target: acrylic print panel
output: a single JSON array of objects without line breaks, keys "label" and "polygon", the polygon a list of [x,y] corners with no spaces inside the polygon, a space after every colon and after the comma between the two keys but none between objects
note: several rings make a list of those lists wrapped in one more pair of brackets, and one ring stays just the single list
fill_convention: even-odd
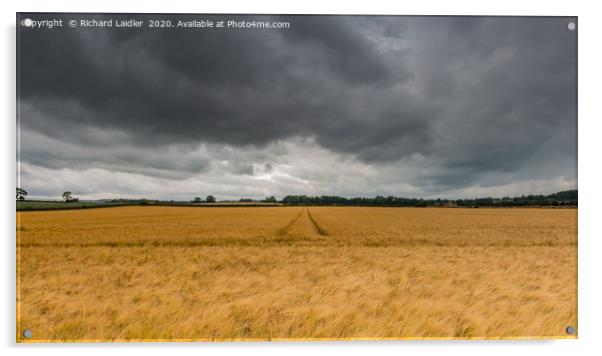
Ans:
[{"label": "acrylic print panel", "polygon": [[577,338],[577,103],[576,89],[577,19],[569,17],[488,17],[142,14],[17,13],[17,140],[17,342],[424,339]]}]

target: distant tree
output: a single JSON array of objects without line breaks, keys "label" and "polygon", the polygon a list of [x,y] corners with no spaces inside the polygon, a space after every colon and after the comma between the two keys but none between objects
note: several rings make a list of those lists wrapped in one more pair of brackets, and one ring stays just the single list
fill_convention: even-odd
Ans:
[{"label": "distant tree", "polygon": [[79,198],[73,197],[73,193],[69,191],[67,191],[63,193],[62,196],[65,202],[78,202],[79,200]]},{"label": "distant tree", "polygon": [[72,198],[72,192],[68,191],[66,191],[62,193],[62,198],[67,202],[71,200]]},{"label": "distant tree", "polygon": [[216,198],[214,196],[210,195],[209,194],[206,198],[206,202],[209,203],[214,203],[216,202]]},{"label": "distant tree", "polygon": [[196,197],[193,199],[193,203],[201,203],[203,202],[202,198],[198,197]]},{"label": "distant tree", "polygon": [[28,194],[28,193],[25,189],[18,187],[16,189],[16,200],[25,200],[25,196],[29,195]]},{"label": "distant tree", "polygon": [[277,201],[275,197],[274,196],[270,196],[263,200],[263,202],[270,203],[276,203]]}]

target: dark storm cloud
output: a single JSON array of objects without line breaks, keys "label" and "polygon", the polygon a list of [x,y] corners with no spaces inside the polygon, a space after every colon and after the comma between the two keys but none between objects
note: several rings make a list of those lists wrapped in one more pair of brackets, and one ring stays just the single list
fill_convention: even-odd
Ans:
[{"label": "dark storm cloud", "polygon": [[[137,30],[91,29],[20,30],[19,55],[20,100],[26,108],[21,115],[21,129],[81,146],[131,145],[135,153],[97,157],[97,167],[124,167],[153,176],[166,171],[200,173],[211,167],[211,158],[189,159],[179,163],[171,162],[160,150],[185,150],[203,143],[239,147],[265,147],[271,143],[298,137],[312,137],[320,146],[379,167],[408,159],[421,167],[413,174],[394,178],[434,192],[477,184],[487,186],[492,172],[517,175],[524,179],[540,179],[544,173],[573,177],[576,161],[575,83],[576,73],[576,33],[567,30],[568,18],[525,18],[272,16],[252,19],[290,21],[291,29],[282,30],[204,29]],[[48,151],[24,143],[22,160],[58,169],[63,164],[90,163],[81,155]],[[251,163],[232,161],[226,165],[233,173],[251,175],[255,172]],[[98,130],[117,134],[98,137]],[[215,20],[236,16],[213,16]]]},{"label": "dark storm cloud", "polygon": [[455,48],[432,46],[432,57],[449,58],[448,70],[440,74],[449,94],[437,93],[438,97],[446,98],[449,105],[439,123],[442,136],[437,142],[443,167],[449,168],[443,175],[434,178],[444,185],[469,184],[478,180],[481,172],[515,172],[527,169],[536,177],[542,165],[554,165],[558,171],[573,176],[576,166],[576,35],[566,28],[566,19],[503,19],[493,18],[484,20],[472,25],[470,31],[449,35],[457,39]]},{"label": "dark storm cloud", "polygon": [[[63,125],[53,135],[65,132],[65,126],[92,125],[128,130],[140,143],[216,142],[237,145],[253,144],[260,145],[272,140],[294,136],[318,135],[320,143],[342,149],[356,150],[366,145],[365,139],[354,144],[341,137],[370,131],[369,145],[399,138],[390,136],[390,125],[403,127],[405,136],[411,136],[414,129],[423,130],[429,122],[411,113],[403,121],[396,118],[414,107],[404,108],[403,101],[380,98],[371,90],[382,90],[398,81],[411,77],[405,68],[389,68],[385,60],[353,25],[352,20],[334,17],[293,17],[291,29],[279,31],[257,30],[218,30],[201,32],[186,30],[124,32],[83,29],[76,31],[23,32],[21,43],[21,99],[32,102],[61,121],[56,124],[45,123],[50,130]],[[351,110],[349,100],[372,100],[358,105],[363,106],[361,115]]]}]

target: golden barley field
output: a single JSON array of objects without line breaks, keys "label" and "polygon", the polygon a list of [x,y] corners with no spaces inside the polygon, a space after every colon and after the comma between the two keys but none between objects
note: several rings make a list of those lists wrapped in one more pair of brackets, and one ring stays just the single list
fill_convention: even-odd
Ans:
[{"label": "golden barley field", "polygon": [[[63,341],[258,340],[302,339],[473,338],[572,337],[565,334],[566,325],[577,326],[577,209],[508,209],[333,207],[166,207],[138,206],[110,208],[17,213],[17,342]],[[28,328],[33,336],[25,340],[21,333]]]}]

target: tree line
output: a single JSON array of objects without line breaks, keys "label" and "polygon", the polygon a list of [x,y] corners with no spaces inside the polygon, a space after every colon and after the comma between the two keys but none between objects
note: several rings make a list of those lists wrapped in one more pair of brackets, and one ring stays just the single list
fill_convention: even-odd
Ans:
[{"label": "tree line", "polygon": [[495,198],[489,197],[483,198],[461,199],[426,199],[408,198],[392,196],[377,196],[373,198],[360,197],[350,198],[335,196],[321,196],[289,195],[283,198],[280,202],[286,205],[340,205],[363,206],[388,206],[411,207],[448,206],[473,207],[501,207],[524,206],[578,206],[578,190],[569,190],[555,193],[548,195],[522,195],[519,197],[511,197]]},{"label": "tree line", "polygon": [[[360,197],[349,198],[338,196],[323,196],[289,195],[280,200],[272,196],[262,199],[241,198],[237,202],[246,203],[280,203],[286,205],[334,205],[357,206],[384,206],[407,207],[455,206],[462,207],[504,207],[527,206],[578,206],[578,190],[568,190],[546,195],[523,195],[515,197],[491,198],[493,197],[462,199],[434,199],[408,198],[392,196]],[[185,203],[187,202],[165,201],[142,199],[112,199],[111,203],[145,204],[154,203]],[[208,195],[205,199],[198,197],[193,198],[189,203],[216,203],[217,199],[212,195]],[[67,191],[62,194],[64,202],[79,202],[78,198],[74,197],[72,192]],[[28,194],[25,189],[17,187],[16,199],[22,201]]]}]

